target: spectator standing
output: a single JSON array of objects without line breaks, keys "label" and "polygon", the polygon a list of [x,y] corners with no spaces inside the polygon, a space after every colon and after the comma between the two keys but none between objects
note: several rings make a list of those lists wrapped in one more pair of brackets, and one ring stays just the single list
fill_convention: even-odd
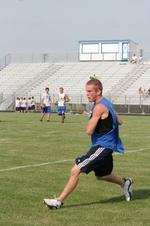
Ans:
[{"label": "spectator standing", "polygon": [[133,55],[130,62],[134,64],[138,64],[137,63],[138,58],[137,58],[136,54],[133,54]]}]

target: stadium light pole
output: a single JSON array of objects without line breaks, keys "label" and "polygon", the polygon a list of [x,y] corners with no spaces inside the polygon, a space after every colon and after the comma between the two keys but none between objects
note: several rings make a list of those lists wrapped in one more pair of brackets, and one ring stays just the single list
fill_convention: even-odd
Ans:
[{"label": "stadium light pole", "polygon": [[45,53],[43,55],[43,62],[45,63],[47,59],[48,55],[49,54]]},{"label": "stadium light pole", "polygon": [[11,63],[11,54],[9,52],[6,56],[5,54],[4,61],[4,65],[5,67],[9,64]]},{"label": "stadium light pole", "polygon": [[5,55],[4,60],[4,65],[6,68],[7,64],[7,55]]}]

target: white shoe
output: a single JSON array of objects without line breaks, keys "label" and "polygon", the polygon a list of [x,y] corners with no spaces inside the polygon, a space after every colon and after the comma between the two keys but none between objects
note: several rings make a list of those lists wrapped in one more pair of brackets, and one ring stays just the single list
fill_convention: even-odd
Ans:
[{"label": "white shoe", "polygon": [[54,209],[52,208],[57,209],[62,208],[60,207],[64,204],[62,202],[56,199],[45,199],[43,200],[45,205],[51,209]]},{"label": "white shoe", "polygon": [[126,201],[131,201],[132,197],[132,188],[131,187],[132,183],[133,183],[131,178],[125,178],[124,181],[125,181],[123,186],[123,190],[125,197]]}]

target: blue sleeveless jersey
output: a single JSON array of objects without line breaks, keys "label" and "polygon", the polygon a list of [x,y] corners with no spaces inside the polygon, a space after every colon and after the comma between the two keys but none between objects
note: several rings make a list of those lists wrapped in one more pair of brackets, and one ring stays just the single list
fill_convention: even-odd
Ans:
[{"label": "blue sleeveless jersey", "polygon": [[[100,146],[111,149],[114,151],[122,153],[124,152],[124,147],[120,138],[119,137],[119,130],[118,125],[119,127],[117,120],[116,114],[112,105],[106,98],[104,98],[97,104],[101,104],[105,105],[111,114],[112,116],[112,129],[108,132],[104,134],[99,134],[94,131],[94,132],[91,136],[92,146],[100,145]],[[94,105],[93,109],[94,109],[95,105]],[[91,111],[93,112],[93,110]]]}]

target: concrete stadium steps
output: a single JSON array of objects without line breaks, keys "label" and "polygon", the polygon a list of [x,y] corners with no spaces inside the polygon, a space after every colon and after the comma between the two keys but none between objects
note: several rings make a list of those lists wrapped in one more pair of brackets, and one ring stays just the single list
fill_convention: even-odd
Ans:
[{"label": "concrete stadium steps", "polygon": [[[0,93],[2,94],[3,100],[0,106],[0,108],[7,109],[16,96],[36,96],[39,102],[41,93],[44,91],[45,87],[50,87],[50,92],[54,98],[57,96],[59,86],[63,86],[65,90],[71,97],[73,103],[80,102],[87,103],[85,92],[85,83],[89,80],[90,76],[95,74],[97,78],[101,80],[103,84],[104,88],[104,95],[111,98],[114,103],[123,103],[128,99],[126,98],[134,95],[134,103],[139,103],[139,96],[137,92],[138,88],[141,86],[148,88],[150,80],[150,64],[146,64],[138,65],[128,63],[124,64],[119,62],[71,62],[67,63],[25,63],[11,64],[4,68],[0,73]],[[148,98],[146,98],[142,101],[148,102]],[[14,97],[12,101],[7,100],[12,98],[9,96]]]}]

